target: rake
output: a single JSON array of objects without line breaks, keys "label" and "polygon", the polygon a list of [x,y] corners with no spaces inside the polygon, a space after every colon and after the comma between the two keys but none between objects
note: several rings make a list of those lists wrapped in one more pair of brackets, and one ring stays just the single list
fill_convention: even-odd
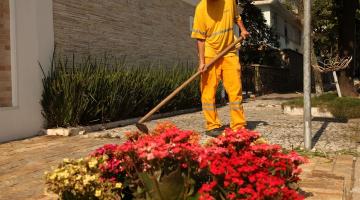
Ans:
[{"label": "rake", "polygon": [[[150,111],[136,123],[136,127],[142,132],[145,133],[149,133],[149,129],[148,128],[144,123],[149,120],[149,118],[168,102],[183,89],[190,83],[200,75],[203,72],[199,71],[194,74],[177,88]],[[235,46],[243,41],[243,37],[240,37],[237,39],[231,44],[222,51],[212,60],[205,66],[205,71],[208,69],[216,62],[235,47]]]}]

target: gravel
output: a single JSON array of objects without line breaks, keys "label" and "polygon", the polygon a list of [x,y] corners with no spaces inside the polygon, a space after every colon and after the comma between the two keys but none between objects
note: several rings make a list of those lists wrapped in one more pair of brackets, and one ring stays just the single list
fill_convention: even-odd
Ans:
[{"label": "gravel", "polygon": [[[249,101],[244,103],[244,107],[248,123],[248,128],[260,132],[264,138],[272,144],[279,144],[287,149],[300,148],[304,147],[303,140],[303,116],[291,116],[283,114],[281,106],[282,102],[297,95],[274,95],[264,96],[259,99]],[[313,150],[325,152],[356,152],[360,139],[360,119],[353,119],[345,122],[330,118],[314,118],[312,123],[313,143]],[[177,125],[180,129],[193,130],[203,134],[203,140],[209,139],[204,133],[204,119],[201,111],[152,121],[146,123],[151,130],[158,122],[166,121],[170,121]],[[125,140],[124,133],[128,131],[134,131],[138,129],[133,125],[123,127],[91,133],[82,137],[118,137]],[[229,124],[230,117],[229,112],[229,106],[218,108],[218,114],[224,125]]]}]

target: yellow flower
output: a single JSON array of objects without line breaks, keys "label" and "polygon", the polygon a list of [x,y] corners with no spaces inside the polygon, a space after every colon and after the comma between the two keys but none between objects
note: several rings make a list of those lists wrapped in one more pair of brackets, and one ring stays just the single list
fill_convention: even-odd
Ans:
[{"label": "yellow flower", "polygon": [[57,176],[56,173],[52,173],[54,174],[51,174],[49,178],[50,180],[54,180]]},{"label": "yellow flower", "polygon": [[63,171],[65,172],[60,172],[59,175],[59,177],[64,178],[65,178],[65,179],[69,177],[69,175],[70,175],[68,171]]},{"label": "yellow flower", "polygon": [[79,169],[79,171],[86,173],[87,172],[87,168],[85,166],[81,166]]},{"label": "yellow flower", "polygon": [[101,190],[96,190],[95,192],[95,196],[98,197],[100,197],[102,192]]},{"label": "yellow flower", "polygon": [[89,184],[90,181],[94,181],[96,178],[96,176],[95,175],[89,176],[91,175],[85,175],[83,182],[85,186],[86,185]]},{"label": "yellow flower", "polygon": [[103,156],[103,160],[105,160],[105,161],[109,159],[109,156],[105,154]]},{"label": "yellow flower", "polygon": [[93,181],[96,179],[96,175],[92,175],[91,177],[90,175],[90,180]]},{"label": "yellow flower", "polygon": [[63,160],[64,163],[69,163],[71,161],[67,158],[66,158],[64,159]]},{"label": "yellow flower", "polygon": [[115,188],[122,188],[122,183],[116,183]]},{"label": "yellow flower", "polygon": [[81,189],[81,185],[77,183],[75,185],[75,190],[80,190]]},{"label": "yellow flower", "polygon": [[88,164],[90,168],[95,168],[98,163],[97,159],[96,158],[92,158],[89,162]]},{"label": "yellow flower", "polygon": [[82,176],[81,175],[77,175],[76,178],[76,180],[81,180]]}]

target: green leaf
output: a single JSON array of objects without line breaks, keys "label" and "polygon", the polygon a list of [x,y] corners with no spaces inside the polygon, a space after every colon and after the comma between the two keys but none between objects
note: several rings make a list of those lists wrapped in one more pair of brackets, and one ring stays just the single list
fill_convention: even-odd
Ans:
[{"label": "green leaf", "polygon": [[198,193],[195,194],[197,195],[190,197],[188,197],[187,200],[198,200],[200,198],[200,194]]},{"label": "green leaf", "polygon": [[160,190],[163,196],[167,198],[165,199],[172,200],[177,200],[184,196],[185,189],[184,186],[184,178],[182,177],[180,168],[178,168],[178,169],[172,172],[168,175],[163,176],[160,181],[159,186],[160,186]]},{"label": "green leaf", "polygon": [[139,177],[143,183],[146,191],[153,200],[178,200],[183,199],[184,195],[185,188],[184,187],[184,179],[181,174],[181,171],[178,167],[178,169],[172,172],[167,175],[163,175],[159,180],[157,176],[151,175],[147,173],[141,173],[140,172]]}]

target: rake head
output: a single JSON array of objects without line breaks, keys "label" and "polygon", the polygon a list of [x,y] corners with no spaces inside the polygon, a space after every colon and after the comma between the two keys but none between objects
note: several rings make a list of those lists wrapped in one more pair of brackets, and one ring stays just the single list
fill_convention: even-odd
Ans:
[{"label": "rake head", "polygon": [[149,129],[148,128],[145,124],[141,123],[137,123],[135,124],[138,129],[139,130],[144,133],[148,134],[149,133]]}]

